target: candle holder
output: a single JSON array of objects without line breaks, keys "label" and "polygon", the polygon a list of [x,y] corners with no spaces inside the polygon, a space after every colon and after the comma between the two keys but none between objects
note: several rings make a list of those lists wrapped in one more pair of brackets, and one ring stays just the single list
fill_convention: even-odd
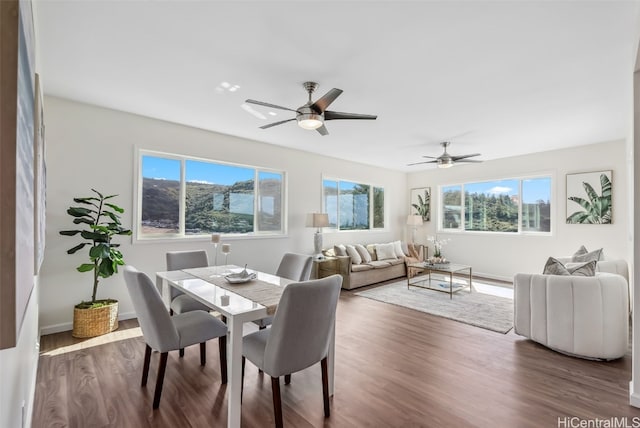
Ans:
[{"label": "candle holder", "polygon": [[224,255],[225,253],[225,265],[228,265],[228,256],[231,251],[231,247],[230,244],[222,244],[222,248],[221,250]]},{"label": "candle holder", "polygon": [[218,253],[217,248],[221,238],[221,235],[218,233],[213,233],[211,236],[211,242],[213,243],[214,247],[214,267],[218,266],[217,265],[217,255]]}]

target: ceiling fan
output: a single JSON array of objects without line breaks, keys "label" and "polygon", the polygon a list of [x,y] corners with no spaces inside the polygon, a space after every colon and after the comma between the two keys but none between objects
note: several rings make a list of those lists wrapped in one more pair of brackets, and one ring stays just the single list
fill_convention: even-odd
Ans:
[{"label": "ceiling fan", "polygon": [[444,151],[443,154],[438,157],[426,156],[422,156],[425,158],[430,158],[434,160],[413,163],[407,165],[409,166],[428,163],[436,163],[438,168],[448,168],[452,166],[457,162],[478,163],[483,162],[480,160],[473,160],[467,158],[478,156],[480,156],[480,153],[471,154],[456,156],[451,155],[447,152],[447,148],[450,144],[450,142],[441,142]]},{"label": "ceiling fan", "polygon": [[339,112],[326,110],[329,106],[343,91],[334,87],[323,96],[314,102],[311,99],[312,94],[318,87],[317,82],[306,82],[302,84],[309,96],[307,103],[297,109],[293,109],[251,99],[247,99],[246,103],[254,104],[278,109],[292,111],[296,113],[297,117],[261,126],[260,128],[265,129],[292,121],[297,120],[299,126],[305,129],[312,130],[316,130],[322,135],[328,135],[328,131],[324,125],[324,121],[328,120],[349,119],[355,119],[374,120],[378,117],[374,115],[359,114]]}]

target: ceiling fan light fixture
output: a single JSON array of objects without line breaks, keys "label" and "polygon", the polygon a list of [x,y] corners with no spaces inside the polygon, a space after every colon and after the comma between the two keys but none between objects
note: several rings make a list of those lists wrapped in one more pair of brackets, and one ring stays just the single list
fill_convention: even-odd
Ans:
[{"label": "ceiling fan light fixture", "polygon": [[452,167],[454,163],[452,159],[450,158],[446,158],[444,159],[438,159],[437,166],[439,168],[448,168]]},{"label": "ceiling fan light fixture", "polygon": [[323,125],[322,116],[317,114],[311,113],[302,114],[298,115],[298,124],[301,128],[309,130],[314,130],[321,127]]}]

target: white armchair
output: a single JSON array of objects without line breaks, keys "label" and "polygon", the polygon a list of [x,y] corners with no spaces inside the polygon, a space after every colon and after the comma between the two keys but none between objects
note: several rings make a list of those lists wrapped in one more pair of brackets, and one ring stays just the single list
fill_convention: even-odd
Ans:
[{"label": "white armchair", "polygon": [[626,274],[626,262],[622,270],[622,265],[612,262],[598,262],[600,272],[591,277],[516,273],[514,280],[514,327],[516,333],[562,353],[585,358],[610,360],[624,356],[628,350],[629,330],[629,298],[628,283],[624,276],[614,273],[602,272],[603,268],[619,269]]}]

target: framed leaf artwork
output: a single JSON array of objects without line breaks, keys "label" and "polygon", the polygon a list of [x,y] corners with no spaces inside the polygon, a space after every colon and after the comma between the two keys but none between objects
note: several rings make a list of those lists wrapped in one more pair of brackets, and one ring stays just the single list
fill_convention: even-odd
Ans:
[{"label": "framed leaf artwork", "polygon": [[567,174],[566,181],[566,224],[612,224],[612,170],[601,171],[572,174]]},{"label": "framed leaf artwork", "polygon": [[411,189],[410,198],[410,215],[421,215],[423,222],[430,221],[430,210],[431,200],[430,202],[431,192],[430,187],[426,187],[422,188],[417,188]]}]

